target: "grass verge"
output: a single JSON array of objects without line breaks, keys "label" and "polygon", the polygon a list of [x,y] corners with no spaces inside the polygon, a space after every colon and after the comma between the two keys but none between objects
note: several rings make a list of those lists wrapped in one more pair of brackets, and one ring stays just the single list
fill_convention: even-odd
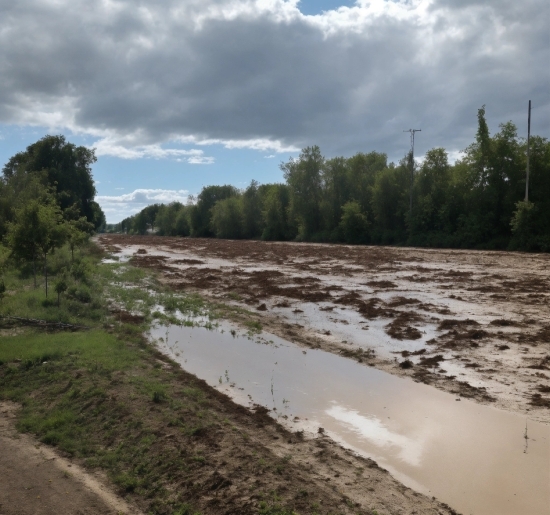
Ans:
[{"label": "grass verge", "polygon": [[[70,280],[73,291],[80,288],[90,295],[63,297],[59,305],[46,299],[43,290],[32,288],[32,278],[14,269],[6,273],[8,294],[1,302],[0,313],[90,326],[91,330],[80,332],[51,332],[1,323],[0,330],[0,399],[19,403],[18,430],[36,435],[43,443],[55,446],[62,452],[89,467],[104,470],[123,495],[129,496],[147,513],[165,515],[224,513],[275,515],[347,513],[340,509],[340,496],[316,491],[314,504],[302,492],[312,489],[310,482],[295,465],[274,455],[264,443],[275,438],[292,438],[265,413],[252,414],[183,370],[149,345],[142,334],[153,319],[186,321],[208,326],[216,317],[215,310],[197,296],[169,292],[158,283],[154,274],[122,263],[101,264],[99,254],[92,249],[78,260],[87,272]],[[252,324],[249,329],[254,332],[259,328]],[[65,273],[60,264],[58,274]]]}]

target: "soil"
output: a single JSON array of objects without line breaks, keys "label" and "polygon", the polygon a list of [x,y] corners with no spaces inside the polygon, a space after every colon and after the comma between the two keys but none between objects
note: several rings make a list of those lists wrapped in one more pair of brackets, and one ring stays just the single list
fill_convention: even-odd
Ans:
[{"label": "soil", "polygon": [[[260,406],[250,410],[234,403],[231,399],[185,371],[160,353],[153,353],[150,358],[144,355],[144,366],[150,366],[147,360],[160,364],[159,374],[167,388],[168,395],[177,398],[178,392],[194,391],[203,411],[177,409],[167,402],[155,404],[136,395],[131,378],[123,374],[110,383],[107,403],[112,404],[104,414],[114,409],[121,420],[120,427],[112,429],[126,433],[129,426],[135,427],[138,418],[145,422],[136,439],[151,431],[155,436],[148,451],[162,462],[170,456],[184,456],[186,465],[175,468],[167,461],[157,484],[186,499],[203,515],[226,514],[256,515],[259,511],[259,500],[267,499],[267,514],[284,513],[275,507],[280,503],[300,513],[368,514],[372,513],[405,514],[457,515],[453,508],[405,487],[374,462],[342,448],[320,432],[312,437],[286,430],[268,415],[268,410]],[[0,515],[104,514],[129,515],[158,512],[153,509],[156,498],[127,492],[120,488],[115,494],[100,473],[91,471],[75,458],[68,460],[58,451],[27,435],[17,433],[15,426],[18,406],[4,402],[0,408]],[[177,429],[175,415],[196,427],[190,434]],[[75,381],[85,381],[87,374],[83,373]],[[132,445],[133,438],[128,438],[123,444]],[[204,423],[209,416],[218,422]],[[102,429],[97,427],[97,437],[101,438]]]},{"label": "soil", "polygon": [[[241,321],[259,320],[265,330],[299,344],[340,354],[399,376],[426,383],[454,394],[525,415],[534,420],[550,423],[550,397],[545,389],[550,386],[550,255],[544,254],[338,245],[114,235],[101,235],[98,241],[111,252],[123,252],[132,256],[132,264],[158,270],[166,283],[176,290],[198,292],[210,300],[249,309],[240,313]],[[386,340],[377,348],[369,343],[376,333],[370,325],[382,324]],[[362,320],[362,337],[347,337],[344,329],[359,326],[346,313]],[[413,353],[405,366],[392,353],[423,350],[422,356]],[[330,330],[308,316],[312,309],[332,324]],[[425,339],[430,330],[434,337]]]},{"label": "soil", "polygon": [[114,493],[105,479],[98,474],[92,474],[64,457],[51,448],[42,444],[28,435],[18,433],[15,427],[17,405],[3,401],[0,406],[0,515],[24,515],[29,514],[56,515],[60,513],[86,515],[116,515],[120,514],[135,515],[143,515],[142,511]]}]

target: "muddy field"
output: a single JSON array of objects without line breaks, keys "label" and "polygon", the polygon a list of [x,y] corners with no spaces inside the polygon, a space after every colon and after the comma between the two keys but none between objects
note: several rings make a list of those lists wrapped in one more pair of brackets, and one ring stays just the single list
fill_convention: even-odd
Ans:
[{"label": "muddy field", "polygon": [[131,258],[135,265],[159,270],[164,280],[176,290],[200,292],[204,297],[244,307],[270,332],[304,346],[323,349],[412,380],[425,383],[454,394],[528,416],[532,420],[550,423],[550,256],[541,254],[304,244],[291,243],[103,235],[99,241],[112,251]]}]

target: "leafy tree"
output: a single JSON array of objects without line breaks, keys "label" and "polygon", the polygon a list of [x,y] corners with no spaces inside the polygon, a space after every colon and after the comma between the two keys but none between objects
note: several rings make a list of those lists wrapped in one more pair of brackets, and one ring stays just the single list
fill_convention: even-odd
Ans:
[{"label": "leafy tree", "polygon": [[50,198],[49,203],[47,197],[43,203],[38,199],[27,203],[16,210],[15,219],[8,227],[7,241],[15,258],[33,262],[34,283],[36,288],[36,262],[38,258],[43,258],[43,268],[44,272],[46,297],[48,292],[47,257],[56,248],[63,244],[66,236],[66,227],[58,205]]},{"label": "leafy tree", "polygon": [[348,160],[342,157],[337,157],[326,161],[321,172],[322,178],[323,198],[321,206],[325,227],[329,230],[336,228],[339,224],[342,216],[343,205],[350,199],[351,191],[351,186],[349,182],[349,176]]},{"label": "leafy tree", "polygon": [[424,235],[434,232],[440,232],[444,230],[444,213],[451,176],[451,168],[448,162],[447,152],[440,147],[427,152],[423,163],[415,179],[414,192],[414,205],[412,223],[412,232],[415,236],[420,233]]},{"label": "leafy tree", "polygon": [[145,208],[133,217],[132,224],[132,230],[131,232],[143,235],[146,234],[149,229],[154,233],[156,218],[157,214],[161,206],[160,204],[153,204]]},{"label": "leafy tree", "polygon": [[65,277],[61,277],[55,284],[54,289],[58,296],[58,306],[60,306],[60,298],[61,294],[65,292],[68,288],[68,286]]},{"label": "leafy tree", "polygon": [[258,182],[253,180],[244,192],[242,196],[242,223],[243,237],[248,238],[255,238],[260,236],[262,232],[262,204],[258,186]]},{"label": "leafy tree", "polygon": [[91,165],[97,161],[94,150],[67,142],[62,135],[54,136],[48,135],[27,147],[26,151],[17,153],[6,164],[2,170],[4,181],[11,181],[20,176],[39,174],[44,183],[52,188],[60,206],[63,210],[75,204],[79,207],[81,216],[85,216],[88,221],[97,229],[105,219],[98,204],[93,201],[96,192],[91,172]]},{"label": "leafy tree", "polygon": [[303,148],[299,158],[280,165],[290,189],[290,206],[291,212],[298,222],[301,238],[308,239],[322,229],[320,208],[322,196],[321,170],[324,164],[324,159],[318,146]]},{"label": "leafy tree", "polygon": [[242,198],[234,196],[223,200],[219,200],[212,209],[211,224],[212,230],[216,237],[221,238],[225,238],[238,239],[243,237],[243,207]]},{"label": "leafy tree", "polygon": [[89,239],[94,227],[85,217],[81,217],[77,220],[69,220],[66,224],[65,228],[66,230],[66,237],[71,253],[71,262],[74,262],[74,252],[75,248],[79,248],[85,244]]},{"label": "leafy tree", "polygon": [[191,235],[195,237],[203,237],[214,236],[211,223],[212,209],[219,200],[223,200],[238,195],[238,191],[235,187],[228,185],[222,186],[212,186],[204,187],[198,196],[196,204],[190,209],[190,215]]},{"label": "leafy tree", "polygon": [[155,220],[155,225],[157,228],[157,234],[162,235],[174,236],[177,235],[176,226],[175,224],[177,215],[180,210],[185,207],[179,202],[174,202],[167,205],[160,205]]},{"label": "leafy tree", "polygon": [[347,160],[349,197],[345,201],[353,200],[357,201],[361,206],[361,210],[370,220],[374,219],[372,208],[372,201],[373,189],[376,178],[387,166],[387,158],[386,154],[373,151],[369,153],[358,153]]},{"label": "leafy tree", "polygon": [[260,191],[263,201],[262,203],[263,207],[263,229],[261,237],[264,240],[289,240],[294,238],[297,232],[290,220],[289,214],[290,204],[290,194],[289,187],[284,184],[271,184],[261,186]]},{"label": "leafy tree", "polygon": [[398,167],[391,165],[382,171],[376,178],[375,183],[373,188],[372,207],[378,233],[378,238],[384,243],[394,243],[405,240],[406,228],[406,221],[409,210],[409,200],[410,170],[405,157]]},{"label": "leafy tree", "polygon": [[342,216],[339,224],[345,240],[348,243],[363,243],[366,241],[368,224],[366,216],[361,211],[361,207],[357,201],[349,201],[342,208]]}]

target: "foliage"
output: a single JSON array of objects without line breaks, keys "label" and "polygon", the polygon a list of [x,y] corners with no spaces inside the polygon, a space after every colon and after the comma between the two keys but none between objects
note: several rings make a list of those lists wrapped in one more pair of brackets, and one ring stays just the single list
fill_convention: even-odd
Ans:
[{"label": "foliage", "polygon": [[[91,166],[96,160],[94,150],[67,142],[63,135],[53,136],[49,135],[28,146],[26,150],[11,157],[2,170],[4,189],[13,194],[30,178],[38,178],[44,186],[50,187],[61,210],[76,206],[81,216],[85,217],[97,231],[105,222],[105,218],[99,206],[94,200],[96,192],[91,172]],[[4,212],[4,216],[9,217],[9,213]]]},{"label": "foliage", "polygon": [[234,196],[223,200],[216,202],[211,211],[211,229],[215,236],[219,238],[227,238],[238,239],[243,236],[243,202],[241,197]]},{"label": "foliage", "polygon": [[[164,219],[176,220],[175,215],[159,209],[156,222],[159,234],[203,236],[227,238],[261,238],[267,240],[294,240],[420,245],[424,246],[476,248],[503,248],[542,251],[550,251],[550,141],[540,136],[531,136],[530,155],[529,204],[525,204],[526,141],[518,137],[516,126],[511,122],[502,123],[495,135],[490,134],[484,105],[477,112],[478,127],[474,142],[465,149],[460,159],[452,165],[444,148],[435,148],[428,151],[420,165],[411,162],[410,152],[397,164],[387,162],[387,155],[378,152],[360,153],[348,158],[340,157],[325,159],[317,146],[304,148],[298,157],[280,165],[287,183],[259,185],[254,181],[242,192],[231,186],[210,186],[203,188],[195,205],[179,207],[178,215],[187,221],[181,229],[165,229]],[[135,215],[121,231],[136,232],[139,215]],[[412,211],[410,207],[411,182],[411,164],[413,170]]]},{"label": "foliage", "polygon": [[361,212],[361,208],[358,202],[354,201],[350,201],[342,206],[342,217],[339,226],[340,227],[345,240],[348,243],[363,243],[366,237],[368,224],[366,216]]},{"label": "foliage", "polygon": [[197,199],[197,203],[190,208],[190,216],[191,236],[198,237],[213,236],[212,223],[212,209],[217,202],[238,195],[238,191],[235,187],[228,185],[222,186],[210,186],[203,188]]},{"label": "foliage", "polygon": [[299,235],[302,239],[308,239],[320,231],[322,227],[321,223],[320,208],[322,193],[321,170],[324,164],[324,159],[318,146],[304,148],[298,158],[282,164],[281,168],[290,190],[290,210],[293,217],[298,221]]}]

